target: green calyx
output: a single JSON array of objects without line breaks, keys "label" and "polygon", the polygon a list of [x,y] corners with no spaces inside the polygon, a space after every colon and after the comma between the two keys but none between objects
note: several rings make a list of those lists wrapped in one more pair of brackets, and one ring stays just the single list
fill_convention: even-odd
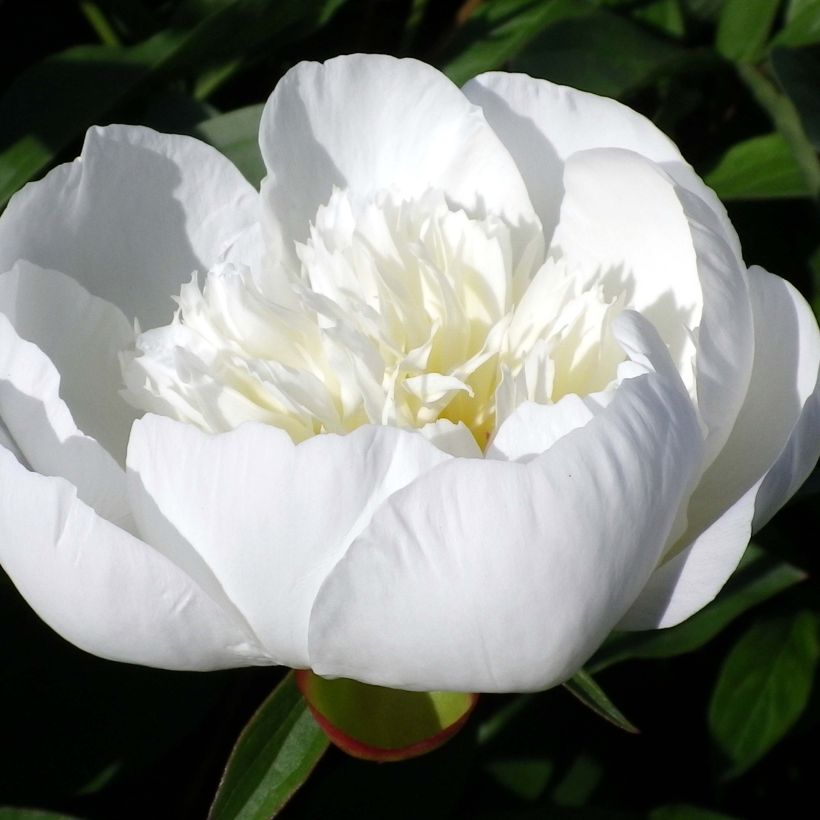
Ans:
[{"label": "green calyx", "polygon": [[347,679],[326,680],[308,670],[298,670],[296,674],[299,687],[317,721],[333,743],[352,756],[382,762],[403,760],[429,752],[443,744],[465,724],[479,697],[475,694],[450,692],[411,692],[367,684]]}]

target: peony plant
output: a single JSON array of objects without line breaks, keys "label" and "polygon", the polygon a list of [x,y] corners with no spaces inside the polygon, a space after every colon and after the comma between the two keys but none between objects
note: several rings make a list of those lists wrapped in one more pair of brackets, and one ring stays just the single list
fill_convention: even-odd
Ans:
[{"label": "peony plant", "polygon": [[80,157],[17,193],[0,219],[0,562],[28,602],[61,635],[89,652],[120,661],[188,671],[274,663],[398,689],[495,692],[540,690],[571,677],[611,631],[676,625],[712,599],[735,568],[750,538],[805,480],[820,454],[820,333],[808,305],[787,281],[745,263],[726,211],[666,137],[641,115],[613,101],[518,74],[485,73],[458,89],[433,68],[412,60],[357,55],[298,65],[278,83],[261,117],[260,146],[268,173],[258,193],[219,152],[193,139],[126,125],[90,129]]}]

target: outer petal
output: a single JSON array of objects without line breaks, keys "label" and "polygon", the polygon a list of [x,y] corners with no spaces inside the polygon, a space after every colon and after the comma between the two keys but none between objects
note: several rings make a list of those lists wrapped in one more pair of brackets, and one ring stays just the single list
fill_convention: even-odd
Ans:
[{"label": "outer petal", "polygon": [[74,488],[62,479],[48,478],[29,472],[6,451],[0,449],[0,562],[28,602],[55,631],[85,650],[110,659],[172,669],[211,669],[271,662],[246,630],[209,599],[195,583],[162,555],[104,519],[77,498]]},{"label": "outer petal", "polygon": [[706,202],[720,226],[720,233],[739,261],[741,257],[739,241],[723,206],[715,195],[700,179],[682,157],[674,143],[646,118],[617,101],[521,74],[493,72],[480,75],[467,83],[462,90],[469,99],[483,108],[486,117],[514,158],[528,187],[548,239],[557,223],[563,192],[563,163],[573,153],[587,149],[611,147],[634,151],[660,164],[676,182]]},{"label": "outer petal", "polygon": [[711,211],[702,200],[676,185],[658,166],[635,153],[618,149],[599,149],[577,153],[567,161],[565,169],[566,194],[561,207],[561,219],[553,240],[555,250],[602,282],[605,288],[626,289],[628,304],[649,318],[661,333],[697,402],[707,435],[706,466],[717,454],[729,435],[747,389],[753,353],[753,334],[751,310],[745,276],[714,222]]},{"label": "outer petal", "polygon": [[37,346],[20,338],[7,318],[0,313],[0,416],[3,438],[8,438],[11,452],[38,472],[66,478],[76,487],[80,498],[110,520],[123,521],[128,515],[123,471],[112,456],[96,441],[78,430],[69,410],[59,395],[60,377],[51,361]]},{"label": "outer petal", "polygon": [[102,444],[111,454],[124,463],[127,440],[136,412],[119,395],[123,385],[118,353],[133,345],[134,333],[131,325],[119,309],[104,300],[94,297],[72,279],[56,271],[46,271],[25,262],[18,262],[12,270],[0,276],[0,311],[9,321],[19,337],[37,346],[50,360],[59,374],[59,393],[79,428]]},{"label": "outer petal", "polygon": [[[777,450],[785,435],[786,442],[766,474],[756,498],[753,529],[758,530],[778,511],[808,477],[820,457],[820,330],[812,310],[800,293],[786,281],[754,265],[749,271],[755,322],[756,348],[755,365],[748,395],[734,432],[728,456],[747,453],[751,449],[755,449],[761,462],[768,462],[767,455]],[[776,428],[768,428],[774,418],[779,422]]]},{"label": "outer petal", "polygon": [[129,450],[129,481],[134,514],[142,534],[210,590],[217,584],[248,620],[277,663],[306,668],[308,615],[320,584],[352,539],[367,525],[375,509],[394,492],[435,465],[450,458],[418,434],[387,427],[363,427],[346,436],[322,435],[295,446],[282,430],[250,422],[229,433],[210,437],[189,426],[149,415],[135,425]]},{"label": "outer petal", "polygon": [[472,691],[534,690],[554,684],[571,675],[597,646],[639,593],[657,560],[701,461],[700,435],[694,410],[652,328],[633,314],[627,328],[661,369],[623,382],[610,405],[579,430],[568,433],[541,456],[525,464],[455,459],[424,475],[387,501],[323,583],[310,620],[310,661],[317,674],[347,677],[404,689]]},{"label": "outer petal", "polygon": [[353,196],[366,196],[379,190],[393,188],[401,194],[418,195],[430,188],[443,189],[451,203],[481,216],[486,210],[500,213],[527,238],[539,225],[517,167],[479,109],[468,102],[458,88],[435,69],[414,60],[372,55],[351,55],[320,63],[301,63],[286,74],[269,99],[263,115],[259,141],[269,174],[262,188],[272,239],[283,252],[293,255],[293,241],[303,242],[320,205],[327,204],[334,186],[349,190]]},{"label": "outer petal", "polygon": [[144,329],[168,322],[175,306],[172,298],[194,270],[206,271],[228,251],[237,236],[257,219],[257,194],[232,164],[214,149],[190,137],[166,135],[136,125],[89,129],[80,159],[53,169],[42,181],[25,186],[10,202],[0,221],[0,271],[9,270],[18,259],[25,259],[44,268],[60,270],[81,282],[90,292],[117,305],[130,318],[137,317]]},{"label": "outer petal", "polygon": [[688,617],[715,597],[737,565],[753,531],[763,525],[809,475],[820,454],[820,387],[817,374],[820,367],[820,332],[808,304],[788,282],[757,267],[749,270],[755,332],[755,362],[748,393],[729,440],[696,489],[689,506],[689,529],[658,570],[619,627],[634,629],[672,626]]}]

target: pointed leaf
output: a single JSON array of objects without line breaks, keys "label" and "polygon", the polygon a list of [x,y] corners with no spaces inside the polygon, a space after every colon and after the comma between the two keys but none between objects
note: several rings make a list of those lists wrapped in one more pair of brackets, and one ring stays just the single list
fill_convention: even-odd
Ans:
[{"label": "pointed leaf", "polygon": [[756,762],[787,733],[797,720],[807,704],[820,648],[817,622],[813,613],[805,609],[791,616],[759,621],[746,632],[724,661],[709,708],[709,726],[713,738],[728,760],[726,775],[732,777],[742,773]]},{"label": "pointed leaf", "polygon": [[810,196],[811,192],[786,140],[778,132],[748,139],[731,147],[705,179],[722,200],[739,200]]},{"label": "pointed leaf", "polygon": [[554,763],[547,758],[531,757],[494,760],[487,763],[483,767],[485,772],[500,785],[523,800],[534,801],[543,793],[553,773]]},{"label": "pointed leaf", "polygon": [[257,187],[265,173],[265,168],[258,142],[259,127],[263,106],[259,104],[239,109],[212,118],[202,122],[196,126],[193,133],[197,137],[209,143],[230,159],[250,182]]},{"label": "pointed leaf", "polygon": [[754,61],[762,52],[780,4],[780,0],[728,0],[724,5],[719,19],[716,42],[717,50],[729,59],[746,62]]},{"label": "pointed leaf", "polygon": [[614,725],[629,733],[636,734],[640,732],[621,712],[612,702],[603,690],[594,680],[590,674],[582,669],[569,680],[564,683],[564,687],[587,707]]},{"label": "pointed leaf", "polygon": [[790,16],[785,26],[775,37],[772,42],[773,46],[799,47],[820,43],[820,0],[809,0],[806,4],[800,7],[797,12]]},{"label": "pointed leaf", "polygon": [[[511,62],[511,69],[605,96],[621,97],[647,84],[656,82],[659,74],[681,64],[686,52],[675,44],[655,36],[633,22],[605,9],[600,9],[584,17],[573,16],[555,23],[530,42]],[[607,54],[606,60],[590,59],[591,54]]]},{"label": "pointed leaf", "polygon": [[0,820],[80,820],[73,816],[35,809],[31,809],[11,807],[0,807]]},{"label": "pointed leaf", "polygon": [[327,738],[313,718],[296,684],[294,675],[291,671],[265,701],[240,734],[228,761],[209,815],[209,820],[265,820],[276,815],[309,776],[328,747]]},{"label": "pointed leaf", "polygon": [[480,73],[500,68],[507,61],[519,53],[523,47],[540,32],[560,20],[589,13],[594,7],[586,0],[548,0],[544,2],[534,2],[530,0],[500,0],[492,3],[484,3],[477,5],[450,45],[444,57],[444,73],[455,83],[460,85]]}]

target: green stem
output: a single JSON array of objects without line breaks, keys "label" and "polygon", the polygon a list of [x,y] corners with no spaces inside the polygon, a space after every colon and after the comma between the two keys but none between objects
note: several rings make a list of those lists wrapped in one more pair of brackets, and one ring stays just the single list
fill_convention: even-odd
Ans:
[{"label": "green stem", "polygon": [[760,106],[768,113],[776,127],[789,145],[813,196],[817,197],[820,192],[820,162],[814,148],[803,130],[799,115],[794,105],[784,94],[780,93],[774,83],[767,78],[759,68],[745,64],[737,64],[736,68],[741,79],[746,85]]},{"label": "green stem", "polygon": [[118,46],[122,44],[119,36],[98,5],[90,0],[81,0],[79,5],[82,12],[91,26],[97,34],[101,42],[106,45],[111,45]]}]

